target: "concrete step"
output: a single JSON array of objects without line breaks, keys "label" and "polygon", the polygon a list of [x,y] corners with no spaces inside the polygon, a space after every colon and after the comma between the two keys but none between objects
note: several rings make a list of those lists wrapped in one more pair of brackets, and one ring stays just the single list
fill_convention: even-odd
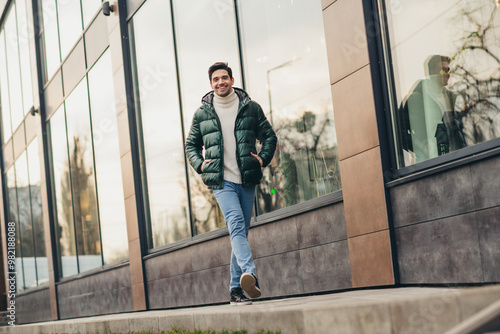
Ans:
[{"label": "concrete step", "polygon": [[125,333],[148,330],[153,331],[168,330],[173,326],[190,330],[197,329],[229,330],[244,329],[251,333],[263,329],[276,331],[280,329],[282,334],[334,334],[338,333],[359,334],[418,334],[442,334],[463,322],[500,299],[500,284],[480,287],[454,288],[410,287],[363,290],[275,300],[266,300],[255,302],[249,306],[238,306],[222,305],[179,309],[138,312],[71,319],[24,325],[1,327],[0,333],[30,334],[51,333]]}]

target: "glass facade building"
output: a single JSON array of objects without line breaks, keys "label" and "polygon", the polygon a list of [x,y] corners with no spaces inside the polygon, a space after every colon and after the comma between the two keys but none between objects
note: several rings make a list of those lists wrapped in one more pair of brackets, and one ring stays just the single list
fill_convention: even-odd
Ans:
[{"label": "glass facade building", "polygon": [[[210,87],[207,68],[216,61],[226,61],[233,70],[234,82],[262,107],[278,137],[278,147],[256,191],[250,239],[261,284],[267,287],[266,298],[379,286],[414,284],[460,284],[500,282],[498,235],[500,231],[499,169],[500,147],[500,21],[498,1],[278,0],[257,1],[227,0],[110,0],[111,13],[105,13],[100,0],[11,0],[0,9],[0,71],[2,210],[2,248],[5,275],[15,268],[19,323],[130,311],[210,304],[225,301],[229,276],[229,236],[215,198],[186,160],[184,144],[193,116]],[[214,294],[201,294],[212,281]]]}]

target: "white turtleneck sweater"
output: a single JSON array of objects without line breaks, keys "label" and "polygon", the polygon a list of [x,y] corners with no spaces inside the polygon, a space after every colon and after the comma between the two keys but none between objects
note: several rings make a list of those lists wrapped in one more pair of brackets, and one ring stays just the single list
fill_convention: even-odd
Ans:
[{"label": "white turtleneck sweater", "polygon": [[236,158],[236,140],[234,132],[235,123],[238,110],[239,99],[234,90],[230,94],[225,97],[221,97],[215,94],[214,93],[213,106],[220,120],[224,147],[224,180],[226,180],[238,184],[242,184],[241,175]]}]

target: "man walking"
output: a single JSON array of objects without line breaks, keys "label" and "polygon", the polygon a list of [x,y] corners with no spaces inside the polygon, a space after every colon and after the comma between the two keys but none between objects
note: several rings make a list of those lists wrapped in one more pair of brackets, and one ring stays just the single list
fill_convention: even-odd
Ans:
[{"label": "man walking", "polygon": [[[248,235],[256,187],[262,177],[262,168],[269,164],[276,148],[277,138],[261,107],[250,99],[246,92],[233,86],[234,82],[231,69],[226,63],[218,62],[209,67],[208,73],[212,90],[203,97],[201,107],[195,112],[189,134],[186,140],[186,152],[190,163],[197,173],[202,174],[202,180],[213,192],[222,211],[230,236],[232,251],[230,266],[230,305],[247,305],[253,303],[244,295],[243,290],[251,298],[257,298],[261,295],[252,255],[248,241]],[[260,140],[261,148],[260,153],[256,152],[256,140]],[[205,148],[205,157],[201,154]]]}]

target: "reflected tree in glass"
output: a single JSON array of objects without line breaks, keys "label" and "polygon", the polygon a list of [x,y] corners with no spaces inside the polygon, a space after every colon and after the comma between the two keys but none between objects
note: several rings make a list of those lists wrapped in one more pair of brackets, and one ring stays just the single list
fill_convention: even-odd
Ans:
[{"label": "reflected tree in glass", "polygon": [[68,148],[64,106],[63,104],[54,114],[50,119],[49,125],[51,142],[52,169],[54,186],[54,202],[56,213],[56,230],[58,254],[60,262],[61,276],[64,277],[70,276],[78,273],[78,267],[76,253],[75,234],[73,216],[73,206],[68,156]]},{"label": "reflected tree in glass", "polygon": [[296,204],[331,193],[341,188],[337,149],[336,145],[331,146],[331,133],[333,125],[333,120],[330,112],[319,113],[311,111],[304,111],[302,117],[289,120],[278,120],[275,125],[278,141],[278,147],[272,162],[264,171],[264,177],[258,188],[259,213],[265,213]]},{"label": "reflected tree in glass", "polygon": [[397,127],[398,147],[397,152],[400,166],[407,166],[434,158],[470,146],[496,138],[500,136],[499,100],[500,60],[500,19],[497,2],[488,0],[457,1],[453,0],[438,1],[424,0],[416,2],[407,2],[392,13],[388,12],[387,21],[390,41],[396,103],[393,116],[394,126]]},{"label": "reflected tree in glass", "polygon": [[473,145],[500,137],[500,17],[499,8],[492,1],[470,1],[464,8],[458,8],[456,17],[452,20],[452,29],[461,31],[461,37],[457,41],[457,52],[452,55],[450,86],[452,91],[457,94],[455,120],[459,125],[468,146]]},{"label": "reflected tree in glass", "polygon": [[97,202],[95,181],[93,149],[91,139],[90,113],[88,101],[87,80],[83,79],[80,83],[66,100],[66,111],[68,138],[70,175],[73,205],[73,211],[75,219],[75,232],[77,248],[79,269],[82,272],[102,265],[100,235],[97,208]]},{"label": "reflected tree in glass", "polygon": [[17,195],[16,178],[16,174],[15,167],[11,166],[6,174],[7,181],[8,199],[8,205],[9,209],[8,214],[8,222],[15,223],[15,240],[16,238],[15,247],[16,256],[15,261],[15,271],[17,272],[16,279],[16,287],[17,291],[21,291],[25,289],[24,281],[22,260],[21,241],[19,230],[19,219],[18,208]]},{"label": "reflected tree in glass", "polygon": [[35,262],[34,234],[32,222],[31,201],[28,172],[26,152],[23,152],[18,158],[15,163],[16,169],[16,182],[18,205],[18,225],[19,227],[17,232],[20,236],[21,248],[21,254],[17,254],[17,256],[22,256],[24,280],[25,284],[25,288],[37,287],[37,282]]},{"label": "reflected tree in glass", "polygon": [[[250,96],[262,106],[278,137],[278,145],[274,157],[269,166],[264,169],[264,176],[257,190],[258,213],[262,214],[310,200],[340,190],[340,180],[336,139],[325,45],[320,1],[303,1],[285,2],[277,0],[260,1],[238,1],[245,70],[246,86]],[[255,17],[264,17],[259,24],[255,25]]]},{"label": "reflected tree in glass", "polygon": [[32,143],[28,147],[27,151],[28,157],[29,184],[31,201],[31,207],[34,235],[36,261],[36,265],[38,285],[48,283],[49,274],[48,273],[48,266],[45,241],[45,232],[43,222],[43,216],[40,177],[40,163],[38,151],[38,140],[35,138]]},{"label": "reflected tree in glass", "polygon": [[95,169],[97,184],[97,190],[99,206],[99,215],[102,243],[102,248],[104,263],[109,263],[128,258],[128,245],[123,188],[119,147],[117,122],[110,51],[106,51],[88,73],[92,128],[92,132],[95,160]]},{"label": "reflected tree in glass", "polygon": [[[80,267],[80,271],[84,271],[85,264],[83,263],[85,256],[100,255],[101,251],[100,249],[99,228],[97,221],[97,217],[95,187],[92,169],[84,157],[89,149],[90,143],[87,138],[83,138],[74,136],[72,140],[69,163],[70,162],[71,177],[73,190],[73,206],[75,219],[76,237],[78,250]],[[102,265],[100,264],[100,256],[90,261],[94,264],[89,263],[90,268]]]}]

